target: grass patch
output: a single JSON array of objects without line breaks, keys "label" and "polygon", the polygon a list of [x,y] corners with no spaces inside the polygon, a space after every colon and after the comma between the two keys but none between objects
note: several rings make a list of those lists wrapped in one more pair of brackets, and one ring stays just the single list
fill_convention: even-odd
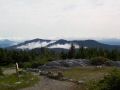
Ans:
[{"label": "grass patch", "polygon": [[101,78],[103,78],[103,76],[109,72],[112,68],[110,67],[99,68],[93,67],[82,67],[80,68],[75,68],[68,70],[67,70],[63,72],[65,77],[66,77],[78,80],[88,81],[93,80],[97,80]]},{"label": "grass patch", "polygon": [[81,81],[84,81],[85,83],[80,85],[76,85],[74,90],[88,90],[88,84],[89,86],[92,82],[93,81],[98,81],[104,78],[104,76],[108,74],[114,67],[105,67],[101,68],[93,67],[82,67],[80,68],[75,68],[68,70],[63,71],[64,76],[70,78]]},{"label": "grass patch", "polygon": [[88,89],[91,90],[120,90],[120,69],[115,69],[111,70],[107,75],[105,75],[103,79],[96,81],[92,81],[90,84],[89,82]]},{"label": "grass patch", "polygon": [[30,86],[31,86],[38,82],[39,78],[36,76],[30,73],[22,73],[19,77],[19,79],[16,75],[16,74],[7,75],[1,76],[0,77],[0,90],[16,90]]}]

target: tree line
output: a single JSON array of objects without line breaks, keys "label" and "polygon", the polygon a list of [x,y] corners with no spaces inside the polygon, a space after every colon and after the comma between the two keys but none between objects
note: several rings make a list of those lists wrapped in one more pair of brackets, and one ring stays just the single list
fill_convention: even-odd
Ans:
[{"label": "tree line", "polygon": [[116,49],[109,51],[111,50],[108,50],[100,48],[88,48],[80,47],[79,49],[75,49],[75,46],[72,44],[70,48],[67,52],[63,51],[60,53],[58,53],[54,51],[50,50],[46,48],[42,48],[30,50],[12,50],[2,49],[1,47],[0,52],[0,66],[6,66],[14,64],[17,62],[18,62],[21,67],[36,67],[44,64],[54,60],[63,59],[63,60],[66,59],[90,59],[96,57],[100,57],[98,56],[102,57],[107,58],[111,60],[118,61],[120,60],[120,51],[119,51]]},{"label": "tree line", "polygon": [[71,58],[76,59],[90,59],[96,57],[102,57],[107,58],[114,61],[119,61],[120,59],[120,51],[116,49],[110,50],[105,49],[101,48],[92,48],[80,47],[79,49],[75,49],[75,47],[72,43],[70,50],[69,48],[68,52],[65,53],[64,51],[62,52],[61,53],[61,58],[64,59],[73,59]]},{"label": "tree line", "polygon": [[9,50],[0,48],[0,66],[4,66],[13,65],[17,62],[21,67],[25,66],[28,67],[26,66],[31,67],[31,66],[34,67],[38,65],[36,64],[44,64],[50,61],[57,59],[57,57],[58,57],[56,53],[53,52],[48,50],[47,48],[43,48],[31,50]]}]

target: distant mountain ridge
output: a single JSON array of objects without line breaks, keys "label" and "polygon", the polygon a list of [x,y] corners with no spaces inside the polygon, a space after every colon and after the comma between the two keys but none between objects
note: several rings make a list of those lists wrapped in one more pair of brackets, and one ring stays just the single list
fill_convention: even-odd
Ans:
[{"label": "distant mountain ridge", "polygon": [[102,43],[103,43],[111,45],[120,45],[120,39],[116,39],[112,38],[114,39],[106,39],[98,40]]},{"label": "distant mountain ridge", "polygon": [[9,47],[17,44],[17,42],[11,40],[5,39],[1,40],[0,41],[0,47],[3,48]]},{"label": "distant mountain ridge", "polygon": [[52,40],[42,39],[36,38],[38,39],[29,40],[24,42],[17,45],[14,45],[9,48],[18,49],[29,49],[29,50],[42,47],[46,47],[52,49],[61,49],[59,48],[64,49],[69,49],[72,43],[73,44],[75,45],[75,48],[83,47],[86,48],[98,48],[113,49],[119,49],[120,51],[120,45],[112,45],[104,44],[94,40],[71,40],[73,41],[69,40],[62,39],[56,40]]}]

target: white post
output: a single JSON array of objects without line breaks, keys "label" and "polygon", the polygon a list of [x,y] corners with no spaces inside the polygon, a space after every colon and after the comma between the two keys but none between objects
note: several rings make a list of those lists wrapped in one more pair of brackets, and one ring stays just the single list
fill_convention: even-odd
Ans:
[{"label": "white post", "polygon": [[17,62],[16,63],[16,74],[18,78],[19,76],[19,66]]}]

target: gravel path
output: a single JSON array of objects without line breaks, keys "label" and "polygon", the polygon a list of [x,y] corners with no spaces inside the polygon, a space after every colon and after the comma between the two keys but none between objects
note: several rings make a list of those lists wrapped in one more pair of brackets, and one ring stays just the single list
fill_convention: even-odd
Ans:
[{"label": "gravel path", "polygon": [[73,89],[74,85],[73,83],[63,81],[59,81],[51,79],[44,77],[40,77],[40,82],[32,87],[26,88],[21,90],[75,90]]}]

